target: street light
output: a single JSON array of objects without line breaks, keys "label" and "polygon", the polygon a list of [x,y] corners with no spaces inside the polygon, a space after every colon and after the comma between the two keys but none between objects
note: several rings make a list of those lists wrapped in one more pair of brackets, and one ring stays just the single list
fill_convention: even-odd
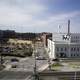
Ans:
[{"label": "street light", "polygon": [[33,80],[39,80],[39,76],[37,71],[36,58],[37,50],[35,48],[35,38],[33,42],[34,46],[33,53],[35,62],[34,63],[34,67],[33,76]]},{"label": "street light", "polygon": [[49,70],[51,70],[51,62],[49,61],[51,61],[49,57],[48,62],[49,66]]},{"label": "street light", "polygon": [[1,41],[1,45],[0,49],[1,47],[0,53],[0,57],[1,55],[0,60],[1,60],[0,63],[2,66],[3,62],[3,55],[2,57],[3,50],[2,43]]},{"label": "street light", "polygon": [[36,59],[36,51],[32,51],[34,52],[34,57],[35,61],[34,66],[33,78],[33,80],[39,80],[39,76],[37,70]]},{"label": "street light", "polygon": [[77,80],[76,77],[77,72],[75,70],[74,80]]}]

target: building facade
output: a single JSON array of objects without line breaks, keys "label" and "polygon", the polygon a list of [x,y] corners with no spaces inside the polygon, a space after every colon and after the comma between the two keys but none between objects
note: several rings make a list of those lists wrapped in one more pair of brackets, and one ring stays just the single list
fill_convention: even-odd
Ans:
[{"label": "building facade", "polygon": [[49,40],[48,38],[48,53],[50,58],[54,58],[58,57],[59,58],[75,58],[80,57],[80,33],[69,33],[71,34],[63,33],[53,33],[52,40]]}]

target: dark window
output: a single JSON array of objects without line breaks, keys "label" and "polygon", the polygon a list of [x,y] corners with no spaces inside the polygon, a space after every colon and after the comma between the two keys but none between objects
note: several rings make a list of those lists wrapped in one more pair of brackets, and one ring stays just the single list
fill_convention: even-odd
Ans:
[{"label": "dark window", "polygon": [[73,48],[71,48],[71,51],[73,51]]},{"label": "dark window", "polygon": [[67,51],[67,48],[65,46],[65,51]]},{"label": "dark window", "polygon": [[75,54],[78,56],[79,56],[79,54]]},{"label": "dark window", "polygon": [[59,50],[59,48],[55,48],[57,49],[58,52]]},{"label": "dark window", "polygon": [[61,51],[63,51],[63,48],[61,48]]},{"label": "dark window", "polygon": [[73,56],[73,54],[70,55]]},{"label": "dark window", "polygon": [[74,48],[74,52],[76,49],[77,48]]},{"label": "dark window", "polygon": [[79,52],[79,48],[77,48],[78,53]]}]

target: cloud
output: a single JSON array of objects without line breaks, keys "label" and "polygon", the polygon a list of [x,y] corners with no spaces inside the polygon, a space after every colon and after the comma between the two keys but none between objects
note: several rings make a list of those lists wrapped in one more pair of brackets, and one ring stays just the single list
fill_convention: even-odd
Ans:
[{"label": "cloud", "polygon": [[22,31],[22,28],[24,32],[30,31],[34,31],[35,28],[35,31],[40,31],[38,32],[46,31],[50,31],[52,32],[57,31],[57,28],[54,27],[56,27],[60,24],[61,25],[66,26],[66,24],[67,20],[77,16],[80,15],[80,11],[75,11],[68,13],[70,12],[66,13],[51,15],[47,13],[51,13],[52,12],[47,12],[46,14],[46,12],[48,8],[46,6],[39,3],[38,2],[37,0],[32,1],[34,0],[1,0],[0,11],[0,25],[1,23],[0,29],[13,29],[17,31]]},{"label": "cloud", "polygon": [[[47,19],[43,20],[37,20],[35,25],[37,28],[37,26],[42,28],[42,32],[43,30],[46,31],[50,32],[48,31],[53,32],[57,32],[58,30],[58,26],[61,25],[62,26],[62,30],[60,30],[66,32],[67,26],[67,20],[70,19],[71,20],[71,24],[73,24],[74,19],[72,19],[80,15],[80,11],[73,11],[75,12],[67,13],[60,14],[49,16],[47,16]],[[75,24],[76,25],[77,22],[74,22]],[[75,26],[72,27],[73,29]]]},{"label": "cloud", "polygon": [[[21,5],[13,6],[11,4],[7,3],[4,1],[5,3],[1,5],[0,6],[0,23],[3,24],[7,25],[6,24],[8,25],[9,24],[22,25],[20,24],[25,25],[26,24],[27,26],[29,22],[30,24],[30,22],[32,23],[35,21],[33,20],[32,22],[32,18],[37,16],[41,13],[44,12],[45,8],[43,6],[36,4],[32,3],[30,4],[26,3],[25,7],[24,4],[22,8],[21,9]],[[18,4],[19,2],[19,0],[18,0]],[[10,1],[10,0],[7,0],[9,1]],[[12,1],[14,0],[11,0]],[[21,1],[22,0],[20,0],[20,1]],[[10,3],[11,3],[12,2],[10,2]],[[16,3],[17,3],[17,2],[16,1]],[[6,4],[6,5],[5,6],[5,4]],[[8,6],[8,4],[9,4],[9,5]]]},{"label": "cloud", "polygon": [[44,27],[49,24],[49,26],[52,22],[53,24],[61,22],[65,20],[65,21],[69,19],[73,18],[79,15],[80,15],[80,12],[79,11],[75,11],[75,12],[68,13],[64,14],[66,13],[54,15],[50,16],[51,15],[46,16],[47,18],[48,19],[41,20],[37,20],[37,23],[35,24],[39,25],[44,26]]}]

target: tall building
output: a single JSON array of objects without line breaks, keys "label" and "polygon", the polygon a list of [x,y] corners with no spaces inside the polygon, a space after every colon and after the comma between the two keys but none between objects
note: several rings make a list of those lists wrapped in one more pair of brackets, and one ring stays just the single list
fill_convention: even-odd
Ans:
[{"label": "tall building", "polygon": [[80,33],[70,33],[70,21],[68,21],[68,32],[66,33],[53,33],[52,40],[49,40],[48,38],[48,53],[50,58],[54,58],[58,57],[59,58],[73,58],[80,57]]}]

